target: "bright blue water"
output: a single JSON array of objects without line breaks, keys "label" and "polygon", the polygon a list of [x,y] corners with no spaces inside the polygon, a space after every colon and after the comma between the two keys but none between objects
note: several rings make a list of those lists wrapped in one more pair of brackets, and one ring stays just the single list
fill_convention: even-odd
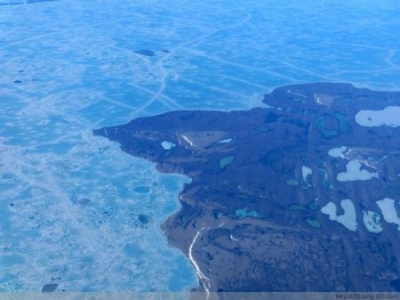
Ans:
[{"label": "bright blue water", "polygon": [[[158,225],[178,208],[177,195],[187,178],[157,174],[151,164],[126,155],[106,139],[92,136],[91,129],[124,123],[134,117],[151,115],[175,109],[247,109],[259,105],[263,94],[280,85],[318,81],[346,81],[362,87],[384,90],[400,89],[400,42],[398,36],[400,29],[400,4],[397,0],[363,1],[268,0],[204,1],[111,1],[104,0],[34,1],[0,0],[0,242],[0,291],[20,289],[39,292],[44,284],[54,281],[67,291],[187,290],[196,284],[195,272],[183,254],[168,247]],[[149,217],[150,223],[144,225],[137,219],[141,213]],[[140,55],[139,50],[155,51],[155,56]]]}]

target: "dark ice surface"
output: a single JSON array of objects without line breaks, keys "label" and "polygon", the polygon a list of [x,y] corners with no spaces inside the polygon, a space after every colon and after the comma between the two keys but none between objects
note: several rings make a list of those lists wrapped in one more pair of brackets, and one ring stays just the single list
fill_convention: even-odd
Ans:
[{"label": "dark ice surface", "polygon": [[155,55],[154,51],[150,50],[139,50],[135,51],[135,53],[145,56],[155,56]]},{"label": "dark ice surface", "polygon": [[149,217],[145,215],[142,214],[138,216],[138,220],[143,224],[147,224],[149,221]]},{"label": "dark ice surface", "polygon": [[144,50],[139,50],[135,51],[135,53],[141,55],[150,57],[155,56],[156,56],[156,54],[161,52],[164,53],[170,53],[169,50],[164,49],[158,50],[153,50],[155,51],[151,50],[143,49]]},{"label": "dark ice surface", "polygon": [[45,284],[42,288],[42,292],[45,293],[55,292],[58,286],[58,284],[54,283],[48,283],[50,284]]},{"label": "dark ice surface", "polygon": [[[382,233],[370,233],[363,224],[363,210],[370,210],[381,213],[375,202],[385,198],[396,198],[396,208],[400,193],[400,128],[384,126],[364,128],[355,122],[355,115],[362,109],[380,110],[388,106],[400,106],[400,92],[382,92],[356,88],[350,84],[314,83],[280,87],[264,97],[264,102],[270,108],[256,108],[246,111],[174,111],[155,116],[134,119],[128,124],[94,130],[94,134],[119,142],[122,150],[132,155],[155,162],[160,172],[184,174],[192,178],[191,183],[186,184],[179,198],[182,207],[162,225],[170,244],[180,249],[200,271],[200,290],[227,291],[398,291],[400,279],[400,233],[396,225],[385,222],[381,216]],[[336,174],[345,171],[348,160],[328,156],[329,149],[345,146],[351,148],[351,158],[362,162],[365,170],[378,172],[379,177],[366,181],[336,181]],[[337,222],[330,221],[327,215],[321,213],[320,209],[330,201],[338,205],[338,214],[344,213],[339,204],[342,199],[351,199],[355,205],[358,226],[356,231],[349,230]],[[302,180],[302,166],[308,166],[313,172],[309,180]],[[174,143],[176,147],[166,148],[161,145],[165,141]]]}]

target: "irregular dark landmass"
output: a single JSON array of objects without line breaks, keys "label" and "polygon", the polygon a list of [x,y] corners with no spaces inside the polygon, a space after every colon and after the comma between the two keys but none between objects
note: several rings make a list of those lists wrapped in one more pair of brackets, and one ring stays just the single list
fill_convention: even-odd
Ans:
[{"label": "irregular dark landmass", "polygon": [[[383,126],[375,127],[363,127],[356,123],[355,114],[364,109],[380,110],[388,106],[400,105],[400,93],[371,91],[367,89],[358,89],[348,84],[315,83],[282,87],[265,96],[263,101],[273,108],[257,108],[247,111],[175,111],[152,117],[138,118],[125,125],[94,130],[94,134],[106,137],[121,144],[121,149],[130,154],[155,162],[160,172],[184,174],[192,178],[192,182],[186,185],[180,195],[181,209],[164,223],[162,227],[172,245],[183,251],[200,270],[201,290],[234,292],[271,291],[398,291],[400,284],[400,232],[395,224],[385,222],[375,201],[387,198],[396,199],[397,209],[400,189],[400,128]],[[320,209],[331,201],[337,204],[339,216],[344,213],[340,205],[341,199],[351,199],[355,205],[358,226],[356,231],[349,230],[339,223],[330,220]],[[363,181],[338,181],[336,177],[339,172],[344,172],[350,159],[360,161],[364,170],[378,173],[379,177]],[[369,232],[363,222],[363,211],[375,211],[381,215],[382,233]],[[342,146],[349,148],[346,158],[336,158],[328,155],[329,150]],[[305,166],[313,172],[308,176],[304,175]]]}]

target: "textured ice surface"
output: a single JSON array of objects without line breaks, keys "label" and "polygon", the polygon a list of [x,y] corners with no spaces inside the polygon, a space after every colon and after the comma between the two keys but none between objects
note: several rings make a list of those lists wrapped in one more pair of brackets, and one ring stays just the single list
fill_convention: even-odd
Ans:
[{"label": "textured ice surface", "polygon": [[380,223],[380,216],[377,212],[371,211],[363,211],[363,221],[365,226],[368,231],[374,233],[378,233],[382,232],[383,229]]},{"label": "textured ice surface", "polygon": [[[133,117],[150,115],[176,109],[245,109],[259,105],[263,94],[280,85],[316,81],[347,81],[359,86],[385,90],[399,89],[399,56],[398,31],[386,29],[400,27],[398,0],[385,0],[373,3],[357,0],[349,2],[304,0],[276,1],[186,1],[183,6],[181,1],[25,1],[1,1],[0,34],[0,104],[0,291],[19,289],[40,291],[45,284],[59,284],[57,291],[140,290],[186,290],[196,283],[194,270],[181,253],[167,247],[158,226],[163,219],[177,209],[177,193],[185,179],[181,177],[159,175],[150,164],[126,155],[108,140],[91,136],[91,129],[128,122]],[[138,193],[136,187],[149,187],[148,192]],[[150,220],[145,224],[138,219],[143,214]],[[143,50],[151,51],[155,56],[140,55]]]}]

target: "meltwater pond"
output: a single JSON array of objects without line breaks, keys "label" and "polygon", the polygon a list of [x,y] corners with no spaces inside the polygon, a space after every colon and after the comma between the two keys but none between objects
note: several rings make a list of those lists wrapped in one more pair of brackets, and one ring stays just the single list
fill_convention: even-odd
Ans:
[{"label": "meltwater pond", "polygon": [[[367,87],[377,90],[399,90],[400,55],[398,38],[400,5],[397,0],[384,0],[377,3],[303,0],[299,1],[221,1],[217,2],[183,1],[32,1],[0,0],[0,104],[0,291],[40,291],[51,288],[61,291],[186,291],[198,285],[195,269],[185,254],[168,245],[159,225],[179,208],[178,194],[189,177],[159,174],[152,164],[125,154],[117,144],[92,135],[93,129],[125,123],[134,118],[180,109],[223,110],[247,109],[262,105],[262,95],[281,85],[319,81],[350,82],[359,87]],[[228,168],[235,158],[227,158],[221,162],[221,168]],[[175,145],[163,144],[168,148]]]}]

